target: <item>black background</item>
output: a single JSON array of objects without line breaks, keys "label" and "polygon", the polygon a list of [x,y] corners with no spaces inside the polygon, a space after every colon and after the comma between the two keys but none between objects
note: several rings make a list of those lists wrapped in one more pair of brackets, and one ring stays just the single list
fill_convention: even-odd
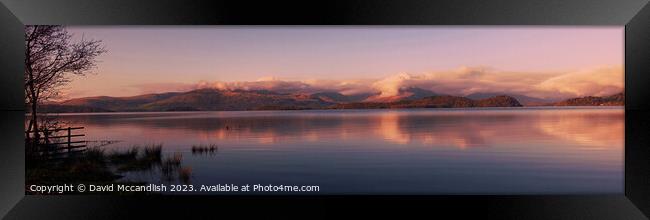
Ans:
[{"label": "black background", "polygon": [[[54,219],[100,219],[133,218],[138,213],[150,218],[161,215],[166,217],[203,215],[210,218],[224,218],[228,214],[251,215],[292,215],[309,211],[301,217],[308,218],[354,210],[360,216],[392,214],[401,217],[418,213],[431,218],[444,216],[511,219],[648,219],[643,215],[650,215],[650,151],[648,147],[650,126],[649,108],[650,78],[650,10],[646,0],[548,0],[542,1],[524,0],[388,1],[323,1],[233,1],[151,0],[143,1],[55,0],[0,0],[0,66],[0,165],[0,214],[9,219],[41,218]],[[211,196],[24,196],[24,157],[23,144],[24,97],[22,72],[24,55],[23,24],[102,25],[178,25],[182,24],[229,25],[510,25],[604,25],[625,26],[625,74],[626,98],[625,195],[484,196],[297,196],[293,197]]]}]

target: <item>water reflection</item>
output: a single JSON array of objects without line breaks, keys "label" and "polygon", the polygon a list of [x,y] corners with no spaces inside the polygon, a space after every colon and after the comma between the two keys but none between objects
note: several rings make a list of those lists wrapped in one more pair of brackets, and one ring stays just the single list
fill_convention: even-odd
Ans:
[{"label": "water reflection", "polygon": [[163,140],[173,138],[186,138],[188,133],[192,133],[192,137],[202,141],[231,139],[231,140],[254,139],[260,144],[271,144],[286,141],[306,141],[315,142],[327,140],[335,137],[343,140],[376,137],[392,143],[404,145],[418,143],[461,148],[487,146],[508,141],[561,139],[584,145],[604,147],[620,147],[623,143],[624,116],[622,109],[580,110],[571,109],[567,110],[533,110],[522,112],[505,111],[477,112],[424,112],[390,111],[369,113],[362,111],[320,112],[298,112],[294,115],[286,114],[274,115],[270,112],[248,115],[244,112],[192,113],[175,113],[108,115],[66,115],[61,117],[74,124],[82,124],[100,132],[92,136],[120,137],[126,133],[135,134],[146,134],[146,139]]},{"label": "water reflection", "polygon": [[[475,192],[573,192],[577,191],[600,192],[621,192],[624,136],[624,110],[620,108],[565,108],[559,109],[532,108],[513,110],[433,110],[429,109],[403,110],[282,111],[96,114],[60,115],[61,119],[76,125],[86,126],[88,140],[120,140],[122,144],[111,147],[117,148],[131,144],[164,143],[166,151],[184,153],[189,164],[196,163],[191,171],[197,182],[245,181],[319,183],[330,187],[330,192],[404,192],[404,188],[395,188],[384,184],[410,185],[413,192],[441,192],[452,193]],[[356,188],[340,182],[355,181],[361,185],[374,185],[374,188]],[[514,182],[505,182],[494,178],[504,178]],[[203,157],[210,154],[212,159]]]}]

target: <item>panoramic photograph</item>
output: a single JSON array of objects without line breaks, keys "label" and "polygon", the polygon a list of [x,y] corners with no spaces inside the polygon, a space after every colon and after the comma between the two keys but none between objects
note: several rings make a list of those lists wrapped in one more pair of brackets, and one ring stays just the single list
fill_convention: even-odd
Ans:
[{"label": "panoramic photograph", "polygon": [[311,195],[372,195],[621,194],[624,188],[624,27],[579,26],[351,26],[342,27],[280,26],[37,26],[25,26],[25,115],[26,195],[90,194]]}]

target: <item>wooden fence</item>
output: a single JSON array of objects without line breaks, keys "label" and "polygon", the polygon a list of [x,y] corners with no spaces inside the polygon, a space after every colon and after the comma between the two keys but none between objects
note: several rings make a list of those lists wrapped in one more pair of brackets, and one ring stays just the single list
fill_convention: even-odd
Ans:
[{"label": "wooden fence", "polygon": [[[39,155],[44,155],[49,158],[58,157],[68,154],[83,152],[87,146],[87,141],[78,139],[86,135],[79,133],[85,127],[68,127],[66,128],[61,128],[33,131],[26,131],[26,144],[32,146],[32,153]],[[37,140],[35,133],[38,132],[39,136]],[[73,130],[77,132],[77,134],[73,134]]]}]

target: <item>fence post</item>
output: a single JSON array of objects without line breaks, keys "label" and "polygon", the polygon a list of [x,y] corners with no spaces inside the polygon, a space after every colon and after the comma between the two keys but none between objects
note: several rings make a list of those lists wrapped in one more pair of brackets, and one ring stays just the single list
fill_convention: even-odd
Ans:
[{"label": "fence post", "polygon": [[51,147],[49,143],[49,140],[47,128],[45,128],[43,132],[44,136],[45,147],[44,147],[46,150],[46,154],[49,155],[51,150]]},{"label": "fence post", "polygon": [[68,127],[68,136],[67,140],[69,142],[67,143],[68,153],[70,153],[71,149],[71,127]]}]

